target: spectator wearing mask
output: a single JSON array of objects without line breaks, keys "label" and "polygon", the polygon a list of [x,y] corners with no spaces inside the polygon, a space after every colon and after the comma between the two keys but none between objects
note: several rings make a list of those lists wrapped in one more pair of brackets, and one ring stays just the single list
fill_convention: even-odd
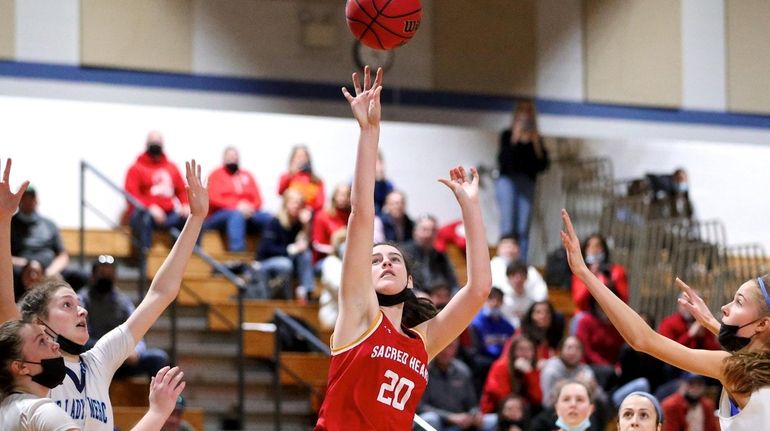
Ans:
[{"label": "spectator wearing mask", "polygon": [[[491,259],[491,266],[493,281],[493,285],[500,287],[506,297],[510,295],[512,291],[512,287],[509,280],[508,269],[513,262],[525,262],[522,257],[518,239],[515,234],[504,234],[498,242],[496,250],[496,256]],[[547,299],[548,294],[547,285],[539,271],[533,265],[526,265],[526,280],[524,285],[527,296],[531,297],[535,301],[541,301]]]},{"label": "spectator wearing mask", "polygon": [[713,414],[716,408],[714,401],[705,395],[705,380],[702,376],[686,373],[683,377],[678,391],[664,399],[661,404],[666,420],[663,424],[662,431],[716,431],[720,429],[717,417]]},{"label": "spectator wearing mask", "polygon": [[529,430],[529,419],[525,400],[519,395],[515,394],[511,394],[502,401],[500,409],[498,413],[497,425],[495,431],[525,431]]},{"label": "spectator wearing mask", "polygon": [[415,264],[415,281],[418,286],[431,286],[440,281],[448,283],[453,292],[457,290],[458,285],[454,270],[447,255],[436,250],[434,244],[436,239],[438,222],[433,215],[422,215],[416,222],[413,233],[413,241],[404,246],[405,250],[412,258]]},{"label": "spectator wearing mask", "polygon": [[482,387],[485,378],[492,363],[499,358],[503,350],[505,343],[514,333],[514,327],[505,318],[501,310],[503,298],[502,290],[493,286],[484,307],[471,323],[469,330],[472,342],[472,347],[466,351],[470,354],[476,387]]},{"label": "spectator wearing mask", "polygon": [[315,213],[323,208],[325,199],[324,184],[323,180],[314,173],[309,149],[304,145],[297,145],[291,149],[290,157],[287,171],[280,176],[278,187],[278,194],[282,196],[286,189],[290,188],[294,188],[302,193],[306,207],[310,209]]},{"label": "spectator wearing mask", "polygon": [[[98,340],[112,330],[125,322],[136,308],[128,296],[120,291],[115,284],[117,269],[114,257],[107,255],[101,255],[93,262],[91,281],[78,292],[81,306],[89,310],[87,322],[90,337],[86,345],[86,350],[92,348]],[[133,352],[115,373],[115,378],[124,378],[140,375],[153,376],[162,368],[170,364],[169,358],[165,351],[155,348],[148,348],[142,339],[136,346]]]},{"label": "spectator wearing mask", "polygon": [[241,167],[238,150],[234,147],[227,147],[224,152],[222,165],[211,173],[208,178],[208,182],[210,201],[210,209],[209,214],[204,224],[204,229],[214,229],[226,233],[228,250],[236,252],[246,251],[246,235],[261,232],[267,222],[272,218],[270,214],[261,211],[262,199],[258,185],[252,174]]},{"label": "spectator wearing mask", "polygon": [[379,216],[383,225],[385,240],[403,244],[411,241],[414,228],[414,223],[406,212],[406,197],[402,191],[394,190],[386,196],[383,206],[382,211]]},{"label": "spectator wearing mask", "polygon": [[162,134],[157,131],[151,131],[147,137],[145,151],[139,155],[133,165],[128,169],[125,180],[125,191],[145,206],[146,212],[129,206],[130,222],[134,236],[139,239],[141,245],[146,251],[151,247],[153,229],[159,229],[182,228],[190,211],[185,182],[179,170],[166,156],[164,152],[164,140]]}]

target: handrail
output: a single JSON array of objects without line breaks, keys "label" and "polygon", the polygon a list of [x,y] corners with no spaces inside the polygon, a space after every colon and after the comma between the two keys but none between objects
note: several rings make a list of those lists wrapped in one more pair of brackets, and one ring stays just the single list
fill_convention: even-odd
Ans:
[{"label": "handrail", "polygon": [[[243,326],[244,314],[243,297],[246,283],[225,266],[203,251],[201,247],[196,245],[193,252],[237,287],[238,319],[238,357],[237,361],[238,375],[238,419],[241,426],[245,423],[245,364],[243,340]],[[80,247],[79,262],[82,268],[85,263],[85,209],[88,204],[85,191],[86,172],[89,171],[110,188],[122,196],[131,205],[137,210],[147,212],[147,208],[133,196],[116,184],[91,164],[84,160],[80,161],[80,186],[79,243]],[[129,234],[135,249],[139,250],[139,275],[138,288],[139,298],[143,298],[147,271],[147,251],[133,234]],[[170,352],[171,362],[176,363],[177,339],[177,325],[176,300],[171,304],[170,311],[171,329]],[[175,228],[171,228],[168,233],[176,240],[181,232]]]}]

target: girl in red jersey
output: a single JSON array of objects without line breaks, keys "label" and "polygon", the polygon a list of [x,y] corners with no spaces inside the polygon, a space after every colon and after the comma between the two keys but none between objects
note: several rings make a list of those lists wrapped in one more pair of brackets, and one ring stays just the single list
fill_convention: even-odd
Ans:
[{"label": "girl in red jersey", "polygon": [[343,259],[343,272],[339,295],[339,314],[331,341],[332,355],[327,392],[315,430],[410,430],[416,408],[427,384],[427,363],[465,329],[484,304],[491,287],[490,261],[479,202],[478,175],[472,168],[469,178],[461,166],[450,170],[450,179],[440,179],[454,194],[461,209],[467,237],[468,282],[438,314],[428,303],[418,301],[412,292],[413,280],[403,254],[397,246],[389,244],[373,245],[375,164],[377,159],[381,111],[380,104],[382,69],[378,70],[373,83],[368,66],[364,71],[363,89],[358,74],[353,74],[354,97],[344,87],[343,92],[360,127],[360,134],[352,190],[352,210],[348,224],[347,244]]}]

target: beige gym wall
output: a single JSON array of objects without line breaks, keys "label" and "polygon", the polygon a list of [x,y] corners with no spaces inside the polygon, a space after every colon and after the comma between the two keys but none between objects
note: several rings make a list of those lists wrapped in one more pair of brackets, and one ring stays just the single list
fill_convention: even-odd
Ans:
[{"label": "beige gym wall", "polygon": [[770,114],[770,86],[767,81],[770,76],[770,58],[767,54],[770,41],[770,2],[763,0],[727,0],[726,5],[727,88],[728,106],[729,111],[759,113]]},{"label": "beige gym wall", "polygon": [[81,0],[81,57],[83,65],[180,72],[190,72],[192,68],[192,0],[134,0],[130,1],[118,0]]},{"label": "beige gym wall", "polygon": [[592,102],[678,107],[682,99],[682,67],[681,2],[669,0],[585,0],[585,67],[587,99]]},{"label": "beige gym wall", "polygon": [[536,48],[535,39],[536,29],[535,0],[441,0],[440,7],[433,8],[433,73],[435,89],[440,90],[499,94],[534,95],[535,89]]},{"label": "beige gym wall", "polygon": [[0,58],[7,59],[13,59],[15,56],[16,25],[15,24],[16,19],[15,8],[15,0],[0,0]]}]

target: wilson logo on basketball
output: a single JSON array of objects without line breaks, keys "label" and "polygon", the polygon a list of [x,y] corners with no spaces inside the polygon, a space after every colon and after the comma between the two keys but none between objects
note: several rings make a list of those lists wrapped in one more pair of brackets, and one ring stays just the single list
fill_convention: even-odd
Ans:
[{"label": "wilson logo on basketball", "polygon": [[417,31],[420,25],[420,21],[414,20],[408,20],[404,21],[404,28],[403,32],[406,33],[411,33]]}]

